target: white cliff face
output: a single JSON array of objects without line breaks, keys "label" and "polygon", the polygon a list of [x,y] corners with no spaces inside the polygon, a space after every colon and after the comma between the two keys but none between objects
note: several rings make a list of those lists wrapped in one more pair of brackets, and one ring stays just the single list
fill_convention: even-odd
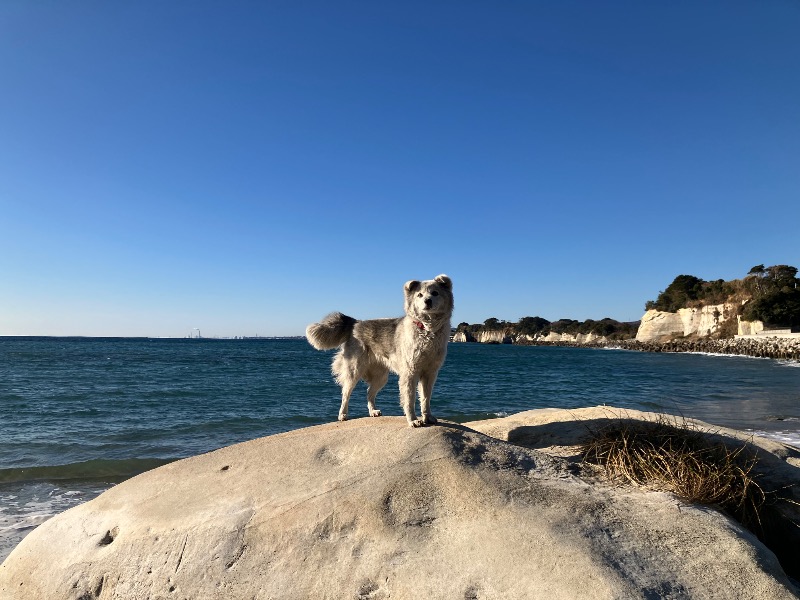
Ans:
[{"label": "white cliff face", "polygon": [[465,342],[474,341],[480,343],[500,343],[507,344],[512,343],[563,342],[580,344],[603,343],[608,341],[606,337],[591,333],[589,334],[574,334],[550,332],[546,335],[537,334],[533,335],[529,334],[522,334],[516,335],[501,331],[479,331],[474,337],[466,335],[462,332],[456,333],[453,338],[453,342]]},{"label": "white cliff face", "polygon": [[648,342],[657,341],[663,338],[683,335],[683,323],[678,313],[663,312],[656,310],[648,310],[642,318],[636,337],[636,341]]},{"label": "white cliff face", "polygon": [[735,315],[736,305],[725,303],[726,304],[710,305],[697,308],[684,308],[675,313],[665,312],[654,310],[648,310],[643,317],[636,336],[637,341],[648,342],[654,342],[669,338],[681,336],[691,336],[706,337],[716,332],[723,323]]},{"label": "white cliff face", "polygon": [[603,342],[607,341],[605,337],[591,333],[587,334],[575,334],[550,332],[547,336],[534,338],[539,341],[552,342],[569,342],[581,344],[584,344],[596,342]]},{"label": "white cliff face", "polygon": [[479,331],[476,335],[476,341],[482,343],[511,343],[511,337],[502,330],[490,330],[488,331]]},{"label": "white cliff face", "polygon": [[761,321],[745,321],[738,317],[738,330],[737,335],[756,335],[764,330],[764,323]]}]

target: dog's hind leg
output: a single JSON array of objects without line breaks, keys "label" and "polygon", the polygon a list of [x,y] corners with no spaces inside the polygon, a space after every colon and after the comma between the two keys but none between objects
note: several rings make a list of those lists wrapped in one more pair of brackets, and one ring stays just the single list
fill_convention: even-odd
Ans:
[{"label": "dog's hind leg", "polygon": [[342,393],[342,401],[338,417],[339,422],[347,420],[350,396],[357,383],[358,379],[354,377],[346,377],[341,381]]},{"label": "dog's hind leg", "polygon": [[341,386],[342,397],[342,401],[338,417],[338,421],[345,421],[348,415],[349,401],[350,397],[360,378],[359,372],[358,355],[359,346],[356,341],[351,338],[341,349],[335,357],[332,366],[332,371],[338,384]]},{"label": "dog's hind leg", "polygon": [[430,402],[432,391],[436,378],[436,373],[432,374],[422,374],[419,383],[419,389],[421,420],[423,424],[432,424],[437,423],[437,419],[430,413]]},{"label": "dog's hind leg", "polygon": [[382,412],[375,407],[375,400],[378,392],[384,387],[388,380],[388,370],[384,369],[373,369],[365,378],[368,384],[368,395],[367,399],[369,415],[372,417],[377,417],[381,416]]}]

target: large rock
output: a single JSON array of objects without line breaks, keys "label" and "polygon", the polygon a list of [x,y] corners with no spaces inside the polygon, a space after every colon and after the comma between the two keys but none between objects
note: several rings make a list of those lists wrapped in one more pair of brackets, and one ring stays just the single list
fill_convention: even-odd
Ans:
[{"label": "large rock", "polygon": [[161,467],[127,481],[41,525],[18,546],[0,567],[0,597],[5,599],[290,598],[461,598],[738,598],[794,598],[793,589],[773,554],[735,523],[712,509],[684,506],[671,495],[616,487],[576,478],[573,462],[497,439],[453,423],[411,430],[400,416],[323,425],[251,441]]},{"label": "large rock", "polygon": [[468,423],[471,428],[501,440],[563,458],[576,464],[581,462],[581,446],[588,432],[600,431],[611,424],[641,421],[662,422],[703,433],[711,442],[725,444],[732,451],[754,459],[750,474],[769,497],[762,507],[757,529],[761,537],[780,558],[783,568],[795,578],[800,578],[800,529],[797,525],[800,521],[800,449],[770,439],[731,429],[708,424],[698,420],[606,406],[571,409],[539,409],[518,413],[502,419],[493,419]]}]

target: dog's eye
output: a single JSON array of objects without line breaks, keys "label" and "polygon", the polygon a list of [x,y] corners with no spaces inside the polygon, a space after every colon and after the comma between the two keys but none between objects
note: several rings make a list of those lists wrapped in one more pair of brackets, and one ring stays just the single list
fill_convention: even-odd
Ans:
[{"label": "dog's eye", "polygon": [[438,291],[432,291],[432,296],[437,296],[439,295]]},{"label": "dog's eye", "polygon": [[418,297],[421,297],[419,298],[423,297],[423,294],[422,293],[418,293]]}]

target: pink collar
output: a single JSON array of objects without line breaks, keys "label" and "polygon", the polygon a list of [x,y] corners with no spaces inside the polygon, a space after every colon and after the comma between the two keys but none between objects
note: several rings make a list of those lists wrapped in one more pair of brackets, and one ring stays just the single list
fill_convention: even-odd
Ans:
[{"label": "pink collar", "polygon": [[425,331],[425,325],[420,321],[415,320],[413,321],[417,328],[418,328],[423,331]]}]

